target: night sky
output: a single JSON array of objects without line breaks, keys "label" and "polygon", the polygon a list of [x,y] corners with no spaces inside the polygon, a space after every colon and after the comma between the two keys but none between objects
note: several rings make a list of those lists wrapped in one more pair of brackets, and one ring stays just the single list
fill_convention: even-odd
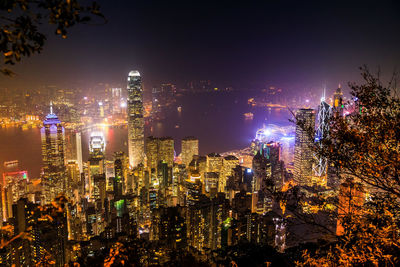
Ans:
[{"label": "night sky", "polygon": [[70,30],[68,38],[64,40],[50,33],[43,53],[25,59],[13,69],[17,74],[13,79],[0,76],[0,86],[14,88],[35,88],[45,85],[53,85],[69,87],[85,87],[101,82],[125,85],[127,73],[132,69],[139,69],[147,88],[160,82],[175,82],[179,84],[192,79],[207,79],[226,84],[258,85],[263,84],[280,86],[289,90],[299,90],[326,86],[334,89],[338,83],[359,80],[359,66],[366,64],[375,71],[379,66],[383,73],[391,74],[400,61],[400,4],[395,1],[200,1],[152,1],[104,0],[99,2],[108,21],[106,25],[80,25]]}]

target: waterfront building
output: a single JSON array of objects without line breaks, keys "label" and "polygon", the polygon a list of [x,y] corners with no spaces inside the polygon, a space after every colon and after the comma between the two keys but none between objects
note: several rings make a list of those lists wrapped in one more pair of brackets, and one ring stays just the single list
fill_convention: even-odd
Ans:
[{"label": "waterfront building", "polygon": [[127,87],[128,95],[127,105],[128,111],[128,143],[129,159],[129,163],[131,167],[135,167],[144,161],[144,132],[143,99],[143,93],[142,82],[140,74],[138,71],[130,71],[128,77],[128,83]]},{"label": "waterfront building", "polygon": [[45,203],[48,203],[59,194],[65,191],[65,167],[64,163],[65,157],[65,135],[64,128],[61,123],[56,114],[53,113],[53,109],[51,104],[49,113],[43,123],[43,126],[41,130],[43,166],[43,182]]}]

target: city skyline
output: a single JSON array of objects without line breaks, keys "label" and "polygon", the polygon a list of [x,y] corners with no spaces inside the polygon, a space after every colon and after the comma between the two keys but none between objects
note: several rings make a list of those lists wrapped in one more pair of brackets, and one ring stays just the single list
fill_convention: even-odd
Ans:
[{"label": "city skyline", "polygon": [[393,1],[251,1],[244,3],[221,1],[112,1],[86,2],[78,0],[58,1],[39,0],[27,1],[10,0],[0,6],[0,50],[4,59],[0,71],[0,221],[0,266],[230,266],[400,266],[400,242],[400,101],[395,68],[400,61],[398,28],[400,4]]}]

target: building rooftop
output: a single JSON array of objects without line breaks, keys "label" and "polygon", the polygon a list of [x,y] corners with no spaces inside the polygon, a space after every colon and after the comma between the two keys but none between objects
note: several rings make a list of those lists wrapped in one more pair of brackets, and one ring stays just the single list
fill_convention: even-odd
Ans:
[{"label": "building rooftop", "polygon": [[132,70],[134,71],[130,71],[128,76],[140,76],[140,73],[136,70]]}]

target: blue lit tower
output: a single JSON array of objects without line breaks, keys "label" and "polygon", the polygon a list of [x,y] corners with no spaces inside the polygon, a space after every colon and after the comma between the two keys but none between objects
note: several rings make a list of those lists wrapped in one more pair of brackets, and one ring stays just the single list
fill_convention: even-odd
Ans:
[{"label": "blue lit tower", "polygon": [[[332,109],[330,105],[325,102],[325,90],[321,102],[319,106],[318,117],[318,127],[316,131],[315,141],[321,149],[323,145],[322,140],[328,137],[329,133],[329,122],[332,115]],[[316,163],[314,167],[314,172],[317,177],[323,177],[326,175],[327,165],[327,158],[316,155]]]},{"label": "blue lit tower", "polygon": [[131,167],[136,167],[138,164],[143,163],[144,157],[144,128],[143,105],[143,93],[141,77],[139,71],[130,71],[128,77],[128,82],[127,86],[128,94],[128,99],[127,103],[128,109],[128,141],[129,163]]},{"label": "blue lit tower", "polygon": [[45,202],[48,203],[52,201],[57,195],[65,191],[65,167],[64,163],[65,139],[64,129],[58,117],[53,113],[52,102],[50,105],[50,111],[43,123],[43,127],[41,129],[42,146],[43,168],[43,178],[42,182],[44,187],[44,194]]}]

